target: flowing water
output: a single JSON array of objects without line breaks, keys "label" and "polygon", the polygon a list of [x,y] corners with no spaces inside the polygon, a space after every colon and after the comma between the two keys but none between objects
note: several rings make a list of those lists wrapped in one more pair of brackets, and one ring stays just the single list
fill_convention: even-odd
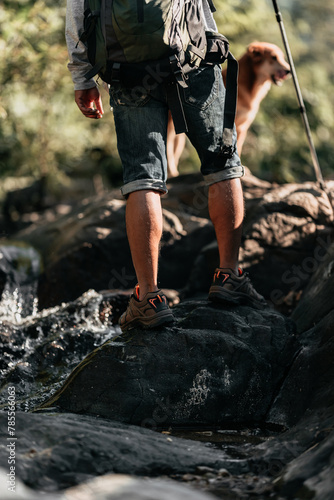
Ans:
[{"label": "flowing water", "polygon": [[37,313],[37,300],[36,296],[37,290],[37,280],[40,270],[41,263],[39,255],[37,251],[31,247],[9,245],[0,247],[0,270],[6,278],[0,304],[0,320],[10,322],[14,324],[19,324],[23,317]]},{"label": "flowing water", "polygon": [[0,366],[1,381],[0,394],[0,404],[3,408],[6,403],[7,387],[11,384],[16,386],[17,409],[30,410],[49,397],[62,383],[78,363],[95,348],[120,332],[112,324],[108,314],[101,314],[103,303],[103,295],[91,290],[72,302],[40,311],[39,312],[37,295],[38,281],[41,265],[39,254],[31,247],[10,245],[0,247],[0,278],[3,288],[0,304],[0,347],[1,351]]}]

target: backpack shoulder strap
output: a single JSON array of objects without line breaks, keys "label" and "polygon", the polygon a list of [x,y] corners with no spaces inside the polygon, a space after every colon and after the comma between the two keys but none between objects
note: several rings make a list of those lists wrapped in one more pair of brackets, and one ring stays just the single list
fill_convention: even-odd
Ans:
[{"label": "backpack shoulder strap", "polygon": [[210,8],[211,12],[216,12],[216,8],[214,4],[213,0],[207,0],[208,3]]}]

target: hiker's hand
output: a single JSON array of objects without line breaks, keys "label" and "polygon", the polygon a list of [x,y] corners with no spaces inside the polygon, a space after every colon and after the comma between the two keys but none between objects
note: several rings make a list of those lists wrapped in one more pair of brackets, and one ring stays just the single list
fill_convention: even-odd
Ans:
[{"label": "hiker's hand", "polygon": [[97,119],[102,118],[103,112],[102,102],[99,90],[95,87],[83,90],[75,90],[75,101],[83,115],[89,118]]}]

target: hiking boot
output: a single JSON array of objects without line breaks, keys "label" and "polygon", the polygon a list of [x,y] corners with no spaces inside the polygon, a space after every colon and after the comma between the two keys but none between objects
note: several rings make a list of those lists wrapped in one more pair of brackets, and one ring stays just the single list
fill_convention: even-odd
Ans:
[{"label": "hiking boot", "polygon": [[174,321],[174,317],[172,312],[169,307],[166,297],[161,290],[147,293],[141,301],[139,299],[139,287],[137,284],[130,298],[128,306],[126,310],[120,318],[119,323],[122,332],[126,332],[128,330],[137,326],[148,329],[170,323]]},{"label": "hiking boot", "polygon": [[239,269],[239,276],[232,269],[216,268],[214,275],[213,282],[210,288],[208,299],[215,302],[235,304],[244,304],[252,306],[258,309],[264,309],[267,305],[265,299],[255,290],[248,276],[248,274]]}]

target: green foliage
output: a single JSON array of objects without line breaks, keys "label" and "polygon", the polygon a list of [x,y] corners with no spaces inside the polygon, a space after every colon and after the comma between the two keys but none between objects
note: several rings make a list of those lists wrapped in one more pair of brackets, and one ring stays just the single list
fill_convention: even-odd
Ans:
[{"label": "green foliage", "polygon": [[[11,1],[0,7],[1,47],[0,70],[1,80],[0,117],[0,176],[26,176],[35,177],[48,176],[53,183],[62,185],[71,176],[80,171],[89,176],[96,165],[90,153],[93,148],[105,148],[105,156],[109,154],[112,161],[117,162],[116,143],[111,113],[106,113],[106,118],[98,122],[84,119],[73,100],[73,85],[67,66],[68,58],[64,35],[64,29],[66,1],[39,0],[35,1],[21,0]],[[103,91],[106,108],[108,101],[107,93]]]},{"label": "green foliage", "polygon": [[[334,6],[323,0],[278,0],[298,78],[302,92],[320,164],[325,177],[333,174],[333,164],[331,159],[334,147],[330,140],[334,131],[334,117],[333,113],[334,97],[332,91],[334,71],[333,56],[334,40],[333,36]],[[262,177],[281,182],[297,180],[314,179],[312,162],[292,78],[280,88],[273,86],[268,95],[262,103],[260,111],[248,134],[243,150],[243,161],[253,172]],[[244,52],[246,45],[255,40],[265,41],[279,45],[285,51],[271,0],[218,0],[219,12],[217,17],[220,29],[230,40],[232,52],[238,57]]]},{"label": "green foliage", "polygon": [[[74,104],[72,80],[66,66],[68,58],[64,37],[66,0],[5,0],[0,7],[0,177],[39,177],[46,174],[56,184],[64,184],[68,178],[78,175],[92,176],[99,167],[102,174],[113,178],[113,172],[120,173],[112,114],[108,110],[108,95],[102,90],[106,114],[102,120],[95,121],[84,118]],[[334,77],[332,25],[334,20],[334,7],[324,0],[281,0],[280,5],[305,102],[322,169],[328,176],[332,171],[333,146],[330,140],[334,130],[332,85]],[[279,181],[300,180],[313,177],[311,161],[292,80],[288,80],[282,88],[273,87],[262,104],[261,109],[248,135],[243,152],[243,162],[260,176]],[[216,17],[220,30],[230,38],[232,52],[239,57],[251,41],[260,40],[278,44],[283,48],[278,26],[270,0],[216,0]],[[198,166],[198,161],[192,148],[188,145],[182,168],[188,171]]]}]

